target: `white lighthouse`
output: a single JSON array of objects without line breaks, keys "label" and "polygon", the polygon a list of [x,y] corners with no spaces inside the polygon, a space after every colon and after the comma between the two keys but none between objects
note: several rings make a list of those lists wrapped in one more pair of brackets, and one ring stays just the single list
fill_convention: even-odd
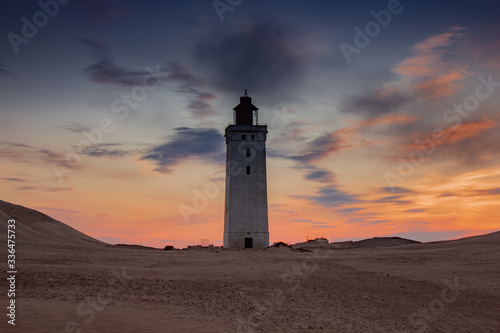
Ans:
[{"label": "white lighthouse", "polygon": [[224,248],[265,248],[269,246],[266,163],[266,151],[265,146],[267,131],[267,125],[258,125],[258,108],[253,105],[246,89],[244,95],[240,97],[240,102],[234,109],[233,122],[225,130],[226,146],[227,144],[226,163],[225,214],[224,227]]}]

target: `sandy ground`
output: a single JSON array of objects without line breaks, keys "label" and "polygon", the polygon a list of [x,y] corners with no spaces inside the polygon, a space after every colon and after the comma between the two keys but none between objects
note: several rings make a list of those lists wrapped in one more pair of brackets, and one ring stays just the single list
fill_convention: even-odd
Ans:
[{"label": "sandy ground", "polygon": [[500,232],[456,241],[387,247],[338,249],[320,248],[303,253],[285,247],[262,250],[227,250],[217,249],[170,251],[111,247],[95,240],[58,221],[38,212],[0,201],[0,254],[3,258],[2,271],[5,278],[7,268],[7,218],[16,218],[17,241],[16,248],[16,326],[7,324],[8,286],[6,278],[0,284],[1,332],[293,332],[500,332]]},{"label": "sandy ground", "polygon": [[[77,246],[62,246],[42,244],[18,244],[17,316],[15,329],[6,323],[5,316],[0,325],[1,331],[36,332],[346,332],[500,332],[500,233],[460,241],[369,249],[321,250],[314,252],[300,252],[283,249],[229,251],[215,250],[166,251],[115,248],[99,245]],[[6,311],[6,282],[1,287],[1,308]]]}]

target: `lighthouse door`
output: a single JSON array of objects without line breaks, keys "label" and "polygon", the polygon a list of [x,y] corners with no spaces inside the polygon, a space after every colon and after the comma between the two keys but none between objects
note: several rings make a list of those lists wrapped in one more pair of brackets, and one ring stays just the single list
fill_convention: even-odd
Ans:
[{"label": "lighthouse door", "polygon": [[245,238],[245,248],[253,248],[253,238]]}]

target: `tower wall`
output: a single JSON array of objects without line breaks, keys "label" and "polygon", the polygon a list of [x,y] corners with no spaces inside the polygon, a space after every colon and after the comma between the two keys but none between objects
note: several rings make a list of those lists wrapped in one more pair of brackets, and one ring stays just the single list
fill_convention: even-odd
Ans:
[{"label": "tower wall", "polygon": [[265,146],[267,130],[267,126],[261,125],[231,125],[226,128],[225,134],[227,147],[226,162],[226,187],[224,233],[224,248],[246,248],[245,238],[252,238],[252,248],[266,248],[269,244],[266,163],[266,153]]}]

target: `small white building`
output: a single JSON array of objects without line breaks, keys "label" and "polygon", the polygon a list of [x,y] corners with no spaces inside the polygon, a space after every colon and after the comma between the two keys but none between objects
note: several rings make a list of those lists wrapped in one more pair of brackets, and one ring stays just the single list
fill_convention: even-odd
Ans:
[{"label": "small white building", "polygon": [[269,246],[266,163],[266,151],[265,146],[267,131],[267,125],[258,125],[258,108],[253,105],[245,89],[244,95],[240,97],[240,102],[234,109],[233,123],[225,128],[225,135],[227,148],[226,159],[225,219],[224,224],[224,248],[265,248]]}]

